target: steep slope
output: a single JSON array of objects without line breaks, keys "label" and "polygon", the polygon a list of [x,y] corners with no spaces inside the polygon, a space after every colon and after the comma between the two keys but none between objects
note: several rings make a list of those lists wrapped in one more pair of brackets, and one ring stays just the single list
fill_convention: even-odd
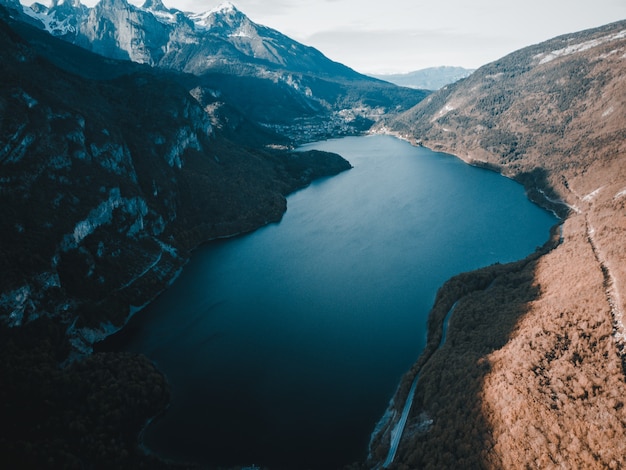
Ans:
[{"label": "steep slope", "polygon": [[141,8],[122,0],[102,0],[92,8],[82,5],[79,0],[55,2],[48,8],[40,4],[25,8],[24,12],[41,21],[43,26],[54,35],[104,56],[126,59],[155,66],[159,65],[199,75],[210,70],[218,70],[229,65],[240,66],[278,67],[295,72],[312,72],[333,77],[362,78],[360,74],[341,64],[331,61],[318,51],[294,41],[277,31],[255,23],[229,2],[200,14],[184,12],[168,8],[160,1],[147,0]]},{"label": "steep slope", "polygon": [[[37,55],[30,46],[3,22],[2,49],[3,77],[0,85],[2,197],[2,266],[0,304],[1,316],[9,325],[19,325],[45,312],[71,325],[76,312],[83,312],[74,327],[102,327],[101,322],[119,326],[128,312],[128,305],[142,305],[162,287],[184,261],[187,251],[204,240],[246,231],[280,218],[285,208],[284,195],[320,175],[332,174],[350,167],[341,157],[322,154],[297,154],[262,149],[284,146],[285,139],[254,126],[224,103],[202,104],[176,82],[142,69],[109,81],[90,81],[62,71]],[[258,149],[231,143],[225,136],[237,138],[240,131],[247,135],[239,140]]]},{"label": "steep slope", "polygon": [[39,4],[24,8],[23,15],[38,23],[53,35],[109,58],[129,60],[151,66],[193,74],[198,77],[197,84],[215,93],[217,88],[225,100],[236,106],[249,118],[287,134],[300,142],[338,134],[359,132],[367,129],[386,112],[406,110],[421,100],[429,92],[402,88],[360,74],[345,66],[330,60],[317,50],[301,44],[274,30],[255,23],[229,2],[202,14],[186,13],[165,7],[160,1],[149,0],[140,8],[122,0],[103,0],[90,9],[77,1],[56,3],[49,8]]},{"label": "steep slope", "polygon": [[[404,115],[388,121],[380,131],[393,132],[416,143],[457,155],[469,163],[492,168],[523,183],[533,199],[564,216],[562,227],[542,250],[522,262],[462,275],[442,287],[431,315],[429,347],[402,383],[387,416],[372,440],[372,466],[386,458],[390,433],[414,377],[420,373],[411,413],[392,468],[623,468],[626,464],[626,429],[623,313],[626,307],[626,210],[626,21],[562,37],[515,52],[476,71],[473,75],[432,95]],[[443,318],[455,304],[445,345],[438,347]]]},{"label": "steep slope", "polygon": [[12,468],[80,468],[97,464],[105,468],[159,468],[165,465],[143,454],[137,445],[142,425],[166,406],[169,392],[165,378],[144,358],[135,355],[103,353],[77,359],[98,340],[123,326],[129,315],[165,288],[188,258],[190,250],[204,241],[248,231],[280,218],[286,208],[285,195],[319,177],[350,169],[350,164],[337,155],[320,152],[294,153],[287,150],[288,140],[255,125],[223,101],[208,102],[199,91],[189,93],[174,76],[80,52],[87,66],[96,65],[96,69],[114,68],[111,79],[91,80],[61,69],[40,55],[40,50],[73,69],[79,68],[71,47],[57,47],[58,39],[30,31],[29,37],[38,37],[36,47],[16,31],[28,31],[28,26],[14,23],[0,6],[0,179],[0,374],[3,384],[0,391],[0,447],[4,464]]}]

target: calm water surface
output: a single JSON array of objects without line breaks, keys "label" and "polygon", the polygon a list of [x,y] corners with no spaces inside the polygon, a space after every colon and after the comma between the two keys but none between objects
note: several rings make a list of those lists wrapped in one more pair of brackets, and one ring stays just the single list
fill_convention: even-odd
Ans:
[{"label": "calm water surface", "polygon": [[403,374],[417,358],[425,344],[427,316],[438,287],[454,274],[495,263],[521,259],[546,241],[555,217],[526,200],[522,186],[494,173],[468,166],[452,156],[417,148],[389,136],[348,137],[305,146],[340,153],[355,167],[337,176],[317,182],[288,198],[288,210],[281,222],[239,238],[213,243],[198,250],[173,286],[133,319],[126,335],[124,349],[145,353],[167,374],[174,395],[169,410],[146,430],[145,444],[164,457],[198,461],[211,466],[259,465],[271,468],[334,468],[365,457],[368,439]]}]

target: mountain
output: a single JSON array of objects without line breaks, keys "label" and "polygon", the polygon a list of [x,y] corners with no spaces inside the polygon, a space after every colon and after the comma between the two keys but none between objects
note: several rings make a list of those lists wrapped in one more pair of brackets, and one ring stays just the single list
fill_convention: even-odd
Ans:
[{"label": "mountain", "polygon": [[402,74],[395,74],[375,75],[375,77],[395,84],[400,86],[418,89],[437,90],[445,86],[467,77],[475,70],[460,67],[446,66],[439,67],[433,67]]},{"label": "mountain", "polygon": [[[6,265],[1,278],[0,308],[8,324],[21,324],[40,313],[44,304],[51,315],[68,318],[84,304],[123,303],[141,306],[156,290],[139,285],[166,283],[186,257],[185,252],[207,239],[239,233],[280,218],[285,208],[284,195],[317,177],[350,168],[343,159],[317,154],[317,158],[274,148],[286,148],[288,140],[255,125],[224,103],[210,102],[200,89],[190,93],[174,77],[142,67],[108,80],[90,80],[66,72],[42,58],[29,43],[6,25],[3,39],[2,150],[0,161],[3,168],[2,216],[2,248]],[[89,321],[82,315],[79,324],[101,328],[100,319]],[[92,54],[88,64],[100,62],[103,69],[108,60]],[[47,37],[49,47],[56,50],[59,59],[64,49],[54,47],[55,38]],[[122,319],[113,320],[116,308],[111,307],[108,318],[114,326]],[[51,300],[61,295],[61,303]]]},{"label": "mountain", "polygon": [[170,468],[168,464],[141,451],[138,437],[146,422],[166,408],[170,393],[166,378],[142,355],[92,351],[93,344],[124,327],[129,318],[170,284],[197,245],[214,239],[239,235],[280,219],[286,208],[285,195],[319,178],[347,170],[351,165],[335,153],[292,151],[299,142],[362,132],[389,111],[407,110],[429,93],[405,89],[361,75],[276,32],[255,24],[229,3],[199,16],[166,8],[159,0],[148,0],[140,9],[120,0],[104,0],[91,9],[74,0],[24,7],[16,0],[0,0],[0,288],[0,448],[4,464],[14,468],[80,468],[97,464],[105,468]]},{"label": "mountain", "polygon": [[174,9],[169,9],[160,1],[149,0],[141,7],[137,7],[124,0],[103,0],[90,9],[76,1],[54,2],[50,8],[37,4],[25,8],[24,12],[41,21],[42,26],[52,34],[107,57],[126,59],[155,66],[161,66],[196,74],[212,71],[228,70],[230,65],[235,67],[246,65],[264,70],[277,67],[294,72],[313,72],[334,77],[354,78],[361,76],[344,65],[329,60],[314,48],[305,46],[272,29],[254,23],[231,3],[226,3],[201,14],[187,13]]},{"label": "mountain", "polygon": [[187,13],[165,7],[159,0],[149,0],[140,8],[122,0],[103,0],[90,9],[75,1],[54,2],[50,8],[37,4],[24,8],[24,14],[55,36],[109,58],[120,59],[193,75],[195,79],[189,88],[202,87],[208,95],[217,93],[249,118],[278,131],[300,142],[366,130],[386,112],[408,109],[426,96],[428,91],[402,88],[362,75],[343,65],[332,61],[316,49],[301,44],[274,30],[253,22],[230,2],[201,14]]},{"label": "mountain", "polygon": [[[170,394],[166,378],[141,355],[90,352],[93,342],[123,327],[129,316],[168,286],[199,243],[248,231],[280,218],[285,209],[285,195],[318,177],[346,170],[351,166],[337,155],[317,152],[299,153],[289,150],[303,140],[359,132],[372,126],[416,143],[452,153],[472,164],[495,170],[524,184],[531,198],[564,218],[545,245],[525,260],[458,275],[440,288],[431,314],[427,349],[403,380],[373,438],[367,468],[379,467],[389,454],[389,442],[414,379],[419,376],[412,407],[391,465],[400,468],[517,468],[521,467],[618,468],[626,466],[626,430],[624,332],[626,161],[625,86],[626,22],[564,36],[515,52],[434,93],[411,90],[362,76],[271,30],[254,24],[229,3],[199,16],[166,8],[159,0],[148,0],[140,9],[120,0],[105,0],[91,9],[74,0],[24,8],[15,0],[0,0],[0,373],[0,450],[7,467],[110,468],[167,468],[171,465],[141,452],[138,437],[147,420],[165,410]],[[445,344],[440,347],[444,318],[453,312]]]},{"label": "mountain", "polygon": [[[489,168],[522,182],[533,200],[561,215],[562,222],[545,246],[525,260],[505,266],[498,265],[455,277],[441,288],[430,316],[428,345],[422,357],[407,374],[371,443],[372,467],[388,458],[389,434],[394,427],[414,377],[420,372],[412,407],[392,468],[620,468],[626,466],[625,349],[624,312],[626,308],[626,220],[623,215],[626,202],[626,59],[626,20],[591,30],[563,36],[520,50],[481,68],[467,78],[438,91],[406,113],[380,124],[380,132],[391,132],[413,142],[456,155],[471,164]],[[443,319],[454,305],[445,346],[438,348]]]},{"label": "mountain", "polygon": [[[131,315],[169,285],[196,246],[211,239],[236,235],[280,219],[286,208],[285,195],[321,176],[332,175],[351,168],[340,156],[322,152],[292,152],[289,139],[256,124],[236,109],[199,88],[187,89],[181,74],[99,56],[54,37],[44,31],[15,20],[17,10],[0,7],[0,229],[0,403],[0,447],[5,465],[14,468],[78,468],[98,462],[105,468],[159,468],[164,465],[140,451],[137,436],[147,420],[165,408],[169,394],[167,382],[154,365],[141,356],[117,353],[90,354],[92,344],[122,327]],[[107,72],[99,78],[88,78],[95,71]]]}]

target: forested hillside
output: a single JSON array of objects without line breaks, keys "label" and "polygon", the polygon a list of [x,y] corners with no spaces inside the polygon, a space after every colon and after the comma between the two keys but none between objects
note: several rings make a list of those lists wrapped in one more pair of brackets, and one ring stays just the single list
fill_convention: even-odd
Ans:
[{"label": "forested hillside", "polygon": [[[496,266],[455,278],[442,288],[432,313],[430,346],[405,379],[394,401],[401,407],[414,376],[421,372],[411,414],[392,468],[623,468],[626,464],[626,434],[624,336],[623,313],[626,307],[626,30],[626,21],[566,36],[518,51],[483,67],[469,77],[434,94],[403,115],[382,125],[379,131],[395,133],[415,143],[454,154],[472,164],[491,168],[524,183],[532,199],[562,216],[563,222],[546,246],[526,260],[509,266]],[[385,460],[388,438],[383,430],[373,442],[373,462]],[[446,343],[437,350],[442,319],[456,301]]]},{"label": "forested hillside", "polygon": [[[131,314],[166,288],[189,257],[190,250],[208,240],[249,231],[281,218],[286,208],[285,195],[318,177],[331,175],[350,168],[350,164],[338,155],[321,152],[293,152],[288,149],[289,140],[252,122],[227,103],[187,90],[171,75],[128,63],[122,64],[91,54],[52,37],[40,36],[36,47],[11,26],[15,24],[0,6],[0,253],[0,450],[5,468],[83,468],[98,465],[104,468],[156,468],[161,464],[143,453],[137,445],[141,428],[167,405],[170,390],[164,377],[144,356],[116,353],[89,354],[93,343],[122,327]],[[110,78],[91,79],[55,65],[41,53],[42,49],[61,63],[79,65],[68,58],[85,57],[84,67],[111,68]]]}]

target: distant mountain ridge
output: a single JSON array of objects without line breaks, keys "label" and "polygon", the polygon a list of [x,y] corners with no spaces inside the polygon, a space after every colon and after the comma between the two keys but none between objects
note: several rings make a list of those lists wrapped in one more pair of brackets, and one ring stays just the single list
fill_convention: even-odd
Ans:
[{"label": "distant mountain ridge", "polygon": [[316,49],[303,45],[272,29],[254,23],[229,2],[203,13],[187,13],[166,7],[160,0],[149,0],[140,8],[122,0],[102,0],[92,8],[85,7],[78,0],[53,3],[49,8],[37,3],[23,9],[21,19],[35,23],[57,37],[103,56],[119,60],[129,60],[154,67],[191,74],[199,78],[192,84],[188,83],[190,89],[199,86],[209,94],[218,94],[249,118],[302,142],[344,133],[352,133],[366,130],[384,114],[408,109],[426,96],[428,91],[404,89],[364,75],[329,59]]},{"label": "distant mountain ridge", "polygon": [[475,69],[469,69],[461,67],[447,66],[427,68],[411,72],[399,74],[387,74],[373,75],[377,78],[388,81],[397,85],[402,86],[419,89],[436,90],[469,76]]}]

